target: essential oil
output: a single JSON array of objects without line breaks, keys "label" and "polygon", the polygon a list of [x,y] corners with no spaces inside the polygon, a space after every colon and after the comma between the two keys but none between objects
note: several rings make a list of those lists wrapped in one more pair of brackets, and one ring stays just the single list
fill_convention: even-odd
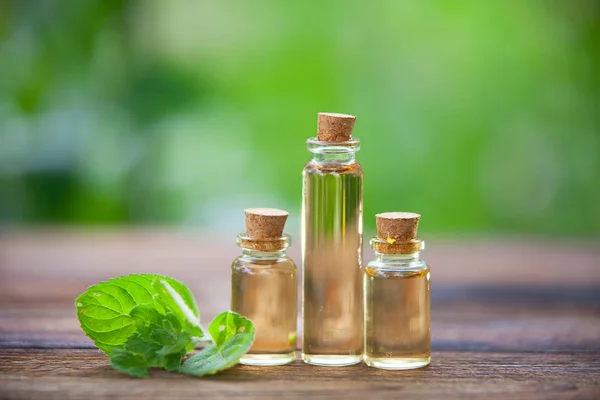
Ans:
[{"label": "essential oil", "polygon": [[286,254],[286,249],[291,243],[291,236],[283,234],[283,229],[288,213],[282,210],[260,208],[246,209],[246,233],[238,236],[238,244],[242,249],[242,255],[235,260],[232,265],[231,309],[251,320],[255,326],[256,336],[250,351],[240,359],[240,364],[255,365],[281,365],[294,361],[296,356],[297,292],[297,269],[295,264]]},{"label": "essential oil", "polygon": [[370,241],[377,257],[366,266],[364,274],[365,348],[364,359],[367,365],[385,369],[411,369],[425,366],[430,363],[430,270],[427,264],[419,258],[419,253],[424,247],[424,242],[415,236],[420,215],[412,213],[383,213],[376,216],[377,220],[378,236]]},{"label": "essential oil", "polygon": [[307,149],[313,153],[313,158],[305,167],[303,173],[302,249],[303,257],[303,299],[302,306],[303,324],[302,359],[309,364],[337,366],[355,364],[361,361],[363,344],[362,271],[362,223],[363,201],[363,174],[361,166],[355,159],[355,154],[359,149],[359,140],[351,138],[355,117],[341,114],[320,113],[317,138],[307,139]]}]

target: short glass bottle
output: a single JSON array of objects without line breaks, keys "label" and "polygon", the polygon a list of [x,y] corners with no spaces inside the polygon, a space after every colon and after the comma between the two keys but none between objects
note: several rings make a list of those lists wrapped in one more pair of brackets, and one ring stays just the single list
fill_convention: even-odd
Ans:
[{"label": "short glass bottle", "polygon": [[367,365],[378,368],[395,370],[420,368],[430,364],[430,270],[426,262],[419,258],[419,253],[424,247],[424,242],[418,238],[404,243],[392,243],[376,236],[369,242],[377,257],[365,266],[364,275],[365,344],[364,349],[364,360]]},{"label": "short glass bottle", "polygon": [[242,255],[235,259],[232,266],[231,309],[251,320],[255,324],[256,336],[250,351],[240,359],[240,364],[253,365],[282,365],[294,361],[296,357],[297,293],[297,268],[293,261],[286,255],[286,249],[291,245],[291,237],[287,234],[279,238],[266,240],[251,238],[241,233],[237,238],[238,246],[242,248]]}]

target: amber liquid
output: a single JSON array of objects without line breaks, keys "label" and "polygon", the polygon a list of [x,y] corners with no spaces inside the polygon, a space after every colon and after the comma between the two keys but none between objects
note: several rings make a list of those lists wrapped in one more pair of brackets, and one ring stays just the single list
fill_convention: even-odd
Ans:
[{"label": "amber liquid", "polygon": [[418,368],[429,364],[430,360],[430,279],[429,269],[423,262],[422,267],[402,269],[374,267],[369,264],[365,269],[364,279],[365,301],[365,361],[368,365],[386,369],[407,369]]},{"label": "amber liquid", "polygon": [[311,163],[305,167],[303,174],[303,304],[302,308],[303,324],[302,358],[308,363],[320,365],[350,365],[360,362],[362,358],[363,336],[362,280],[362,169],[358,163]]},{"label": "amber liquid", "polygon": [[250,262],[241,257],[234,262],[232,269],[232,286],[231,309],[236,312],[250,319],[255,325],[255,340],[249,352],[239,362],[243,364],[256,365],[279,365],[294,361],[296,353],[297,294],[297,268],[289,258],[269,259],[264,260],[254,259]]}]

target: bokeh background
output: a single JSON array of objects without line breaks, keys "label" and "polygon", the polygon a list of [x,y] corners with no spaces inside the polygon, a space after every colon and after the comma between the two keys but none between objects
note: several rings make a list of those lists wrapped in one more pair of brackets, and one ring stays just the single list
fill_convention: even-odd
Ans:
[{"label": "bokeh background", "polygon": [[600,235],[600,3],[594,0],[464,1],[230,1],[0,0],[0,225],[7,227],[51,225],[160,225],[208,228],[234,236],[242,225],[244,207],[271,206],[291,210],[293,230],[298,228],[301,193],[301,170],[310,157],[304,139],[315,135],[317,111],[357,114],[355,134],[363,142],[358,157],[365,170],[365,226],[373,229],[375,213],[396,210],[422,213],[422,234],[492,234],[592,236]]}]

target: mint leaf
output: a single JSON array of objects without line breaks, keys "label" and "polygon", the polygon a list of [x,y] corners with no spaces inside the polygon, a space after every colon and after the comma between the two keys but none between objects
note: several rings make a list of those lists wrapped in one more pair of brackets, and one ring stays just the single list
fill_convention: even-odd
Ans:
[{"label": "mint leaf", "polygon": [[[159,314],[163,315],[170,313],[178,320],[180,328],[189,332],[190,336],[199,338],[204,336],[198,321],[198,309],[191,292],[184,284],[172,278],[156,275],[143,274],[126,276],[99,283],[91,287],[76,299],[77,314],[82,328],[88,337],[94,341],[95,345],[108,355],[116,349],[124,349],[126,341],[138,329],[138,325],[130,313],[139,305],[147,305]],[[187,346],[188,351],[193,347],[193,343]]]},{"label": "mint leaf", "polygon": [[207,347],[185,361],[178,371],[185,374],[199,376],[214,374],[237,364],[239,360],[250,348],[254,339],[255,331],[253,323],[246,318],[232,311],[227,311],[218,315],[211,323],[208,329],[213,339],[213,344]]},{"label": "mint leaf", "polygon": [[110,361],[111,366],[115,369],[133,376],[142,378],[148,376],[148,366],[146,361],[143,356],[138,355],[130,351],[120,349],[116,349],[111,352]]},{"label": "mint leaf", "polygon": [[168,370],[176,370],[180,365],[181,358],[187,354],[190,343],[193,345],[192,337],[190,333],[181,327],[180,321],[173,314],[169,313],[162,315],[154,310],[145,306],[141,306],[136,309],[132,310],[132,315],[136,320],[138,330],[130,337],[125,344],[125,349],[144,356],[150,366],[164,367]]},{"label": "mint leaf", "polygon": [[[180,293],[167,279],[156,279],[153,283],[153,287],[156,291],[158,295],[156,299],[164,308],[172,311],[183,325],[185,330],[190,333],[190,335],[200,338],[204,336],[204,333],[200,327],[197,310],[194,314],[194,310],[188,305],[188,303]],[[195,302],[192,297],[193,306],[195,306]]]},{"label": "mint leaf", "polygon": [[215,318],[208,329],[214,341],[208,347],[181,364],[182,358],[202,340],[209,339],[200,326],[197,306],[189,289],[182,283],[174,279],[158,275],[143,274],[124,276],[94,285],[76,299],[77,315],[83,330],[110,359],[110,363],[115,369],[135,377],[147,377],[149,368],[158,367],[198,376],[213,374],[236,364],[249,349],[254,339],[255,330],[252,322],[233,312],[224,312]]},{"label": "mint leaf", "polygon": [[[111,365],[121,371],[137,377],[147,376],[148,367],[162,367],[171,371],[177,370],[180,366],[181,360],[188,351],[188,347],[192,340],[190,333],[182,329],[181,325],[177,317],[169,312],[163,315],[147,304],[132,308],[131,315],[136,324],[137,330],[127,340],[124,345],[124,349],[116,349],[111,352],[110,357]],[[145,372],[141,371],[145,368]]]}]

